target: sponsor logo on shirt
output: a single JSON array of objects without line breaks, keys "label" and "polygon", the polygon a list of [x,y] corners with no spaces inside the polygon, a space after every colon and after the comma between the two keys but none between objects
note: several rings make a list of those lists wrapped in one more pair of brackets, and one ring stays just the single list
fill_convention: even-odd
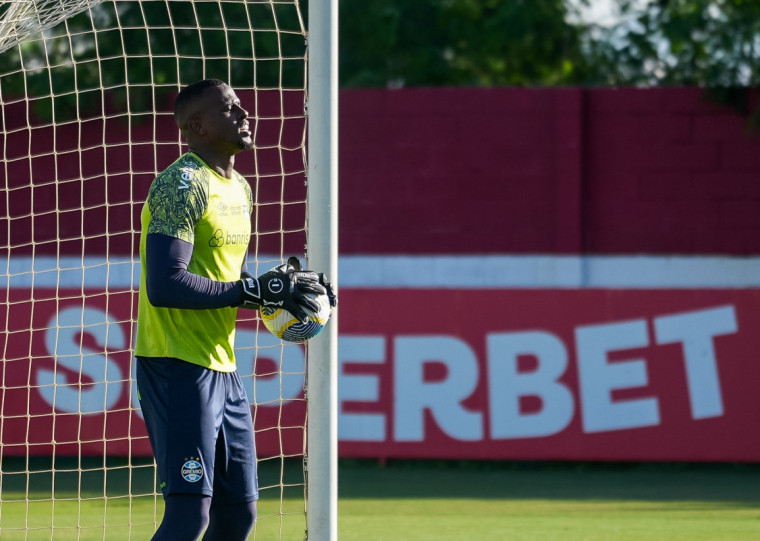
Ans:
[{"label": "sponsor logo on shirt", "polygon": [[243,202],[244,203],[238,204],[230,205],[224,202],[218,202],[216,208],[219,216],[233,216],[248,215],[248,208],[247,203]]},{"label": "sponsor logo on shirt", "polygon": [[250,235],[243,233],[234,233],[220,229],[218,229],[214,232],[214,236],[209,240],[208,245],[213,248],[218,248],[227,245],[232,245],[243,244],[247,246],[250,240]]},{"label": "sponsor logo on shirt", "polygon": [[181,190],[190,188],[190,182],[192,178],[192,171],[188,169],[180,169],[180,180],[178,188]]}]

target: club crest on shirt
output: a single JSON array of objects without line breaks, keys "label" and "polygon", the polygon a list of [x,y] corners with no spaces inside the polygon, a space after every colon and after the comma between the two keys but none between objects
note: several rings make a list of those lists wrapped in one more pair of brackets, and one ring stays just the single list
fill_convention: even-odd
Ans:
[{"label": "club crest on shirt", "polygon": [[193,483],[198,482],[202,478],[204,473],[202,465],[199,461],[199,459],[189,459],[184,462],[181,468],[181,474],[184,479],[188,482]]}]

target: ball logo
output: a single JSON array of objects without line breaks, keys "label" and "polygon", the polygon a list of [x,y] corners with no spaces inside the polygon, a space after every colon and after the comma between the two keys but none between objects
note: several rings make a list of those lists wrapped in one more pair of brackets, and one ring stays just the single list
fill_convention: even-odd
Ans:
[{"label": "ball logo", "polygon": [[198,461],[194,460],[187,460],[182,466],[181,470],[181,474],[184,479],[188,482],[193,483],[198,482],[203,476],[203,470],[202,466]]},{"label": "ball logo", "polygon": [[275,278],[268,282],[268,288],[272,293],[277,294],[281,293],[284,288],[284,284],[279,278]]},{"label": "ball logo", "polygon": [[260,309],[260,317],[265,327],[276,337],[288,342],[303,342],[317,335],[327,324],[330,317],[331,309],[328,296],[324,294],[318,296],[307,292],[307,296],[317,301],[319,308],[316,312],[306,309],[308,320],[305,324],[296,318],[286,310],[274,307],[274,303],[266,303]]}]

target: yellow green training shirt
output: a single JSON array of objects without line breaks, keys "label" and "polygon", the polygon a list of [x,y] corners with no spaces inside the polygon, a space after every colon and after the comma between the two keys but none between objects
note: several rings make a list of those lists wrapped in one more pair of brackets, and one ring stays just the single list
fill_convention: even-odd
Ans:
[{"label": "yellow green training shirt", "polygon": [[146,285],[146,238],[148,234],[157,233],[177,238],[193,244],[193,252],[188,267],[189,272],[217,281],[230,282],[240,279],[241,267],[247,255],[251,232],[252,192],[246,180],[235,171],[231,180],[220,176],[193,153],[187,153],[162,172],[152,183],[141,214],[140,258],[141,270],[135,355],[147,357],[172,357],[223,372],[233,372],[236,368],[234,350],[236,307],[209,309],[187,309],[155,307],[148,301]]}]

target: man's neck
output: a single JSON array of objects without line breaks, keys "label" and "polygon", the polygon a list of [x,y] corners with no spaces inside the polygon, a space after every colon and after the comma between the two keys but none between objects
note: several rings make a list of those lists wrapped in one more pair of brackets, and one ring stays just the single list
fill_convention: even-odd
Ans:
[{"label": "man's neck", "polygon": [[234,155],[218,155],[215,153],[190,147],[189,151],[201,158],[205,164],[216,172],[221,176],[228,179],[232,178],[234,166]]}]

